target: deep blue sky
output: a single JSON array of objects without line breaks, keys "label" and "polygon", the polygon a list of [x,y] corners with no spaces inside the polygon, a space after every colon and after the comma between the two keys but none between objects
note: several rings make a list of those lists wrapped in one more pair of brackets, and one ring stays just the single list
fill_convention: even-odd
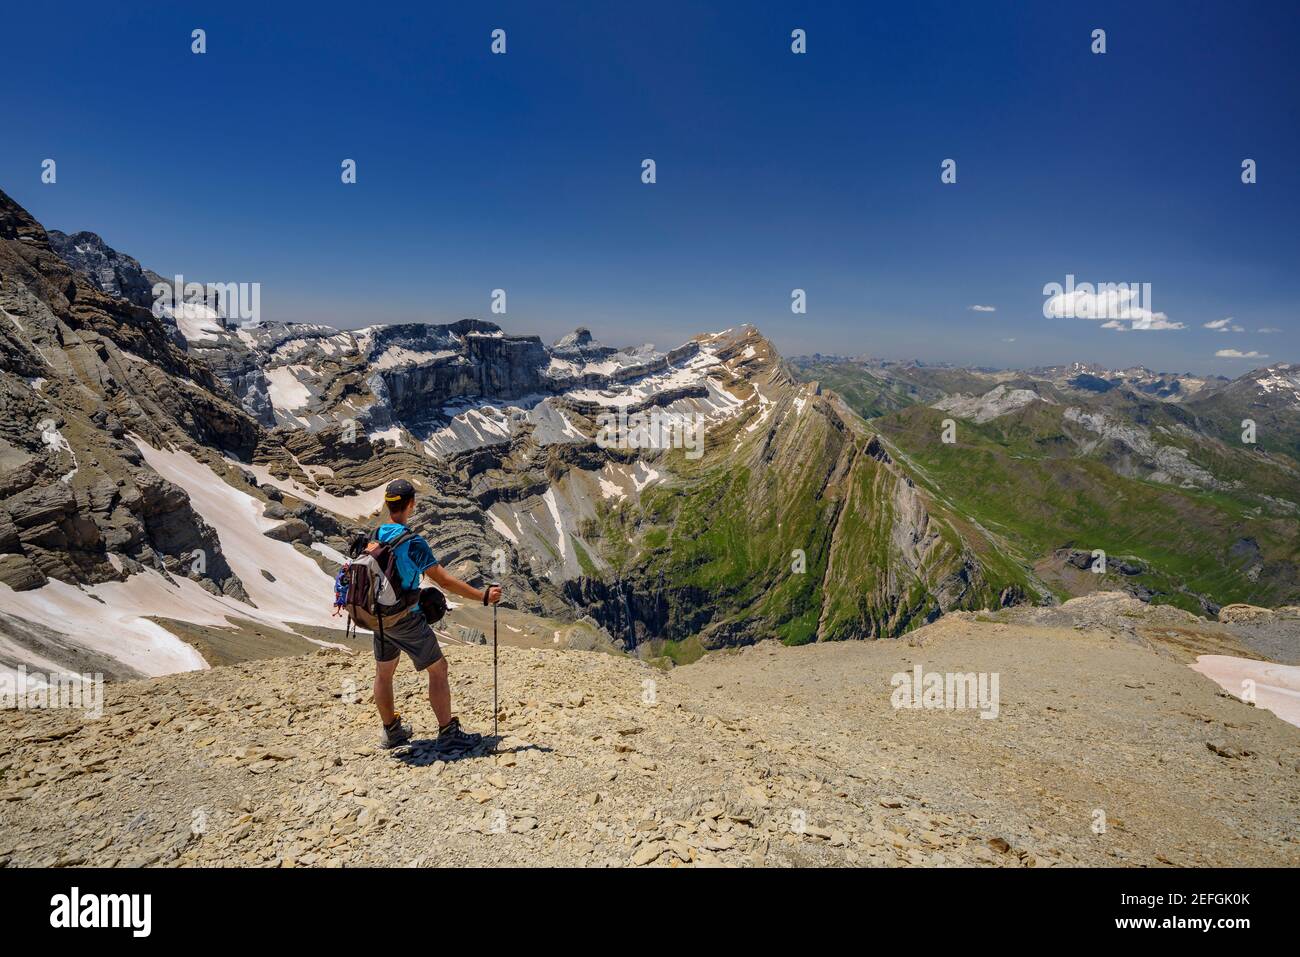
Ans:
[{"label": "deep blue sky", "polygon": [[[261,282],[264,317],[345,325],[487,316],[491,289],[508,290],[507,328],[552,339],[581,323],[610,343],[652,341],[662,346],[746,320],[760,326],[787,355],[815,350],[1014,366],[1079,359],[1236,374],[1264,361],[1213,359],[1222,347],[1300,360],[1299,5],[1250,3],[891,3],[874,10],[857,3],[624,3],[420,4],[416,13],[370,4],[137,4],[135,13],[101,3],[7,4],[0,92],[0,185],[50,228],[92,230],[157,271],[201,280]],[[1113,333],[1092,320],[1044,319],[1042,287],[1070,273],[1082,281],[1150,281],[1155,307],[1186,330]],[[1218,334],[1201,324],[1231,316],[1246,332]],[[790,314],[791,288],[808,290],[809,314]],[[490,30],[507,29],[508,54],[489,54]],[[1259,184],[1240,184],[1242,158],[1258,160]],[[358,160],[359,184],[340,184],[342,159]],[[791,54],[789,32],[807,29],[809,53]],[[940,162],[958,160],[958,184],[940,184]],[[658,184],[640,183],[642,158],[658,161]],[[1089,52],[1092,28],[1107,29],[1107,54]],[[58,160],[58,184],[40,183],[40,162]],[[192,28],[207,29],[208,53],[190,53]]]}]

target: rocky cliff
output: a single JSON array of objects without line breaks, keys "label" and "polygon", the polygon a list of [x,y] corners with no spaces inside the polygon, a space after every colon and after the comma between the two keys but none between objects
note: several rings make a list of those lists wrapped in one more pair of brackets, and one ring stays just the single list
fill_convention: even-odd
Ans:
[{"label": "rocky cliff", "polygon": [[212,556],[199,583],[218,593],[241,596],[241,585],[222,560],[213,531],[189,509],[187,495],[144,466],[128,432],[160,442],[178,438],[212,450],[248,455],[257,445],[257,429],[211,370],[179,348],[166,328],[146,308],[101,290],[55,253],[44,230],[23,210],[0,192],[0,436],[0,581],[17,590],[39,587],[49,578],[82,583],[119,580],[145,565],[166,574],[184,574],[196,549]]},{"label": "rocky cliff", "polygon": [[135,258],[119,252],[106,244],[102,238],[93,232],[83,231],[68,235],[57,230],[47,230],[49,247],[67,263],[91,281],[96,287],[110,296],[126,300],[136,306],[148,309],[152,307],[155,300],[152,290],[155,284],[166,281],[156,273],[143,267]]}]

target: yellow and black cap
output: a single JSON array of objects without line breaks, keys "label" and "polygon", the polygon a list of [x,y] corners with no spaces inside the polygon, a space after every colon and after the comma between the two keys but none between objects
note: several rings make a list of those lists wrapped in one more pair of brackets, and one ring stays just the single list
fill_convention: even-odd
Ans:
[{"label": "yellow and black cap", "polygon": [[389,483],[385,490],[385,502],[391,505],[410,500],[415,496],[415,490],[409,481],[402,479],[398,479]]}]

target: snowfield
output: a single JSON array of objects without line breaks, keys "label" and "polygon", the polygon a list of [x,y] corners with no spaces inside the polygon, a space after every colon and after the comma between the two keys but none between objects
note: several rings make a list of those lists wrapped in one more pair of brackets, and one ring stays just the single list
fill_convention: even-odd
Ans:
[{"label": "snowfield", "polygon": [[173,319],[182,335],[189,342],[216,342],[226,330],[218,313],[204,303],[185,301],[174,306],[162,305],[159,310],[164,315]]},{"label": "snowfield", "polygon": [[[334,580],[313,561],[289,544],[265,537],[263,533],[281,523],[265,517],[263,503],[228,484],[207,466],[182,450],[158,450],[133,437],[146,462],[163,477],[186,490],[196,512],[216,531],[226,561],[241,580],[252,604],[209,593],[192,580],[177,577],[170,580],[151,568],[125,580],[81,588],[54,579],[32,591],[17,592],[0,583],[0,598],[6,611],[70,637],[74,643],[150,676],[208,668],[204,658],[191,646],[147,618],[168,618],[203,626],[228,627],[234,618],[292,632],[297,623],[339,629],[340,620],[331,616]],[[0,650],[39,664],[44,661],[0,638]],[[325,545],[315,549],[335,561],[343,557]],[[62,671],[61,667],[49,661],[47,671]],[[274,583],[263,576],[263,569],[275,577]],[[329,644],[304,636],[317,644]]]},{"label": "snowfield", "polygon": [[[114,659],[149,676],[207,668],[207,664],[196,650],[144,616],[153,615],[194,621],[198,624],[226,625],[219,608],[212,608],[218,600],[188,579],[177,587],[171,586],[156,572],[150,571],[121,582],[104,583],[85,590],[55,579],[36,590],[17,592],[0,583],[0,597],[6,611],[69,636],[80,646]],[[62,672],[65,668],[52,665],[48,670]],[[15,657],[30,657],[25,652]]]},{"label": "snowfield", "polygon": [[[159,451],[134,438],[146,461],[163,477],[187,490],[195,510],[215,529],[228,564],[240,578],[253,604],[211,594],[187,578],[168,579],[151,569],[118,581],[82,588],[53,579],[38,589],[18,593],[0,583],[0,603],[5,611],[68,636],[77,645],[106,656],[149,676],[208,668],[206,662],[194,648],[147,618],[168,618],[203,626],[228,627],[231,619],[241,619],[292,632],[296,623],[338,629],[339,620],[330,616],[333,580],[316,563],[287,543],[268,538],[262,533],[280,523],[263,517],[263,503],[226,483],[204,464],[181,450]],[[67,669],[0,638],[0,650],[53,672]],[[320,545],[316,550],[336,561],[342,556]],[[274,584],[262,575],[263,568],[276,578]],[[16,677],[14,669],[0,667],[3,672]],[[303,635],[316,644],[329,644]]]},{"label": "snowfield", "polygon": [[[165,478],[186,490],[196,511],[216,530],[225,559],[242,581],[251,600],[259,611],[286,624],[298,622],[326,627],[338,627],[338,620],[331,617],[332,580],[317,564],[287,543],[269,539],[263,533],[281,522],[263,517],[264,506],[260,501],[232,487],[201,462],[182,450],[159,451],[138,440],[135,441],[147,463]],[[277,581],[269,582],[261,572],[269,571]]]},{"label": "snowfield", "polygon": [[1227,692],[1242,699],[1247,680],[1254,683],[1256,705],[1273,713],[1282,720],[1300,727],[1300,666],[1288,665],[1224,655],[1200,655],[1191,668],[1214,681]]}]

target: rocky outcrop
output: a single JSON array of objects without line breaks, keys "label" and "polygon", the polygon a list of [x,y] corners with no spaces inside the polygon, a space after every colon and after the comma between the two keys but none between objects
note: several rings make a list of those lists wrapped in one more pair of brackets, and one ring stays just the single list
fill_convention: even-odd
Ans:
[{"label": "rocky outcrop", "polygon": [[551,353],[567,359],[588,361],[606,358],[615,354],[619,350],[603,345],[595,339],[590,330],[584,327],[580,327],[556,341],[551,348]]},{"label": "rocky outcrop", "polygon": [[1273,620],[1276,614],[1272,609],[1239,603],[1223,605],[1218,611],[1218,620],[1228,624],[1264,622]]},{"label": "rocky outcrop", "polygon": [[[214,592],[243,598],[241,583],[226,564],[215,532],[192,510],[186,493],[141,464],[132,449],[106,447],[99,456],[77,467],[76,481],[64,481],[53,475],[41,458],[0,477],[7,487],[0,506],[0,554],[23,558],[9,568],[38,568],[42,576],[71,582],[94,583],[123,577],[124,567],[110,560],[110,555],[165,572],[193,578]],[[193,572],[196,556],[203,554],[202,574]],[[30,581],[30,573],[24,571],[21,580]]]},{"label": "rocky outcrop", "polygon": [[110,296],[126,300],[136,306],[151,309],[155,300],[152,291],[154,284],[167,281],[156,273],[143,267],[135,258],[117,251],[107,245],[102,238],[93,232],[81,231],[70,236],[58,230],[48,230],[47,234],[51,248],[69,265],[92,281],[98,289]]},{"label": "rocky outcrop", "polygon": [[1217,489],[1228,487],[1209,471],[1191,460],[1186,449],[1157,442],[1149,430],[1141,426],[1114,420],[1104,414],[1071,407],[1064,410],[1064,421],[1081,426],[1099,437],[1080,439],[1084,453],[1102,455],[1119,474],[1190,487]]},{"label": "rocky outcrop", "polygon": [[1221,606],[1218,610],[1218,620],[1230,629],[1236,638],[1251,650],[1251,657],[1262,657],[1292,664],[1300,664],[1300,606],[1292,605],[1271,609],[1245,604],[1238,603]]},{"label": "rocky outcrop", "polygon": [[[163,323],[142,306],[115,293],[135,282],[133,261],[84,236],[71,237],[68,255],[98,277],[103,289],[57,255],[43,229],[11,199],[0,192],[0,335],[7,341],[0,367],[0,555],[6,555],[6,581],[31,584],[36,573],[69,582],[92,583],[121,578],[140,565],[171,574],[194,576],[211,591],[240,596],[243,588],[224,562],[215,533],[191,510],[186,494],[151,471],[125,436],[131,431],[160,443],[191,442],[211,449],[250,454],[257,442],[257,429],[210,370],[184,353]],[[204,573],[191,571],[196,550],[205,553]]]},{"label": "rocky outcrop", "polygon": [[1028,389],[1009,389],[1004,385],[1000,384],[981,396],[953,395],[934,403],[932,407],[981,424],[1015,412],[1037,401],[1046,401],[1037,393]]},{"label": "rocky outcrop", "polygon": [[3,553],[0,557],[0,581],[7,585],[15,591],[25,591],[41,587],[49,580],[39,565],[23,554]]}]

